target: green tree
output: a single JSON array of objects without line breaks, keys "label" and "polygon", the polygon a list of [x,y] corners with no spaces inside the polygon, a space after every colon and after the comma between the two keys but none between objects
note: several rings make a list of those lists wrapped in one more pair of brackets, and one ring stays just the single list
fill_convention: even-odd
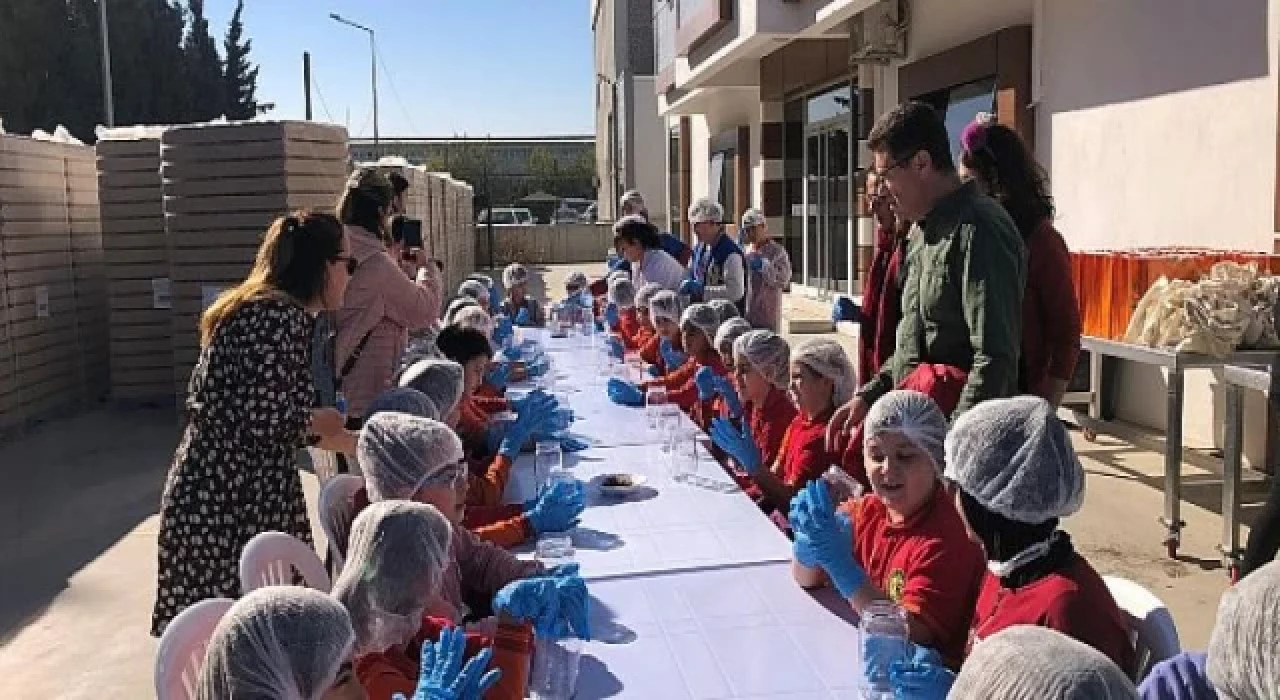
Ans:
[{"label": "green tree", "polygon": [[188,120],[199,121],[214,119],[227,113],[223,85],[223,69],[215,41],[210,33],[208,21],[204,13],[204,0],[189,0],[187,10],[189,25],[182,45],[190,94]]},{"label": "green tree", "polygon": [[531,187],[542,190],[551,194],[559,194],[559,166],[554,156],[546,147],[538,146],[531,151],[528,162],[528,174]]},{"label": "green tree", "polygon": [[238,0],[230,22],[224,44],[225,65],[224,74],[224,94],[226,102],[226,114],[229,119],[249,119],[257,115],[260,109],[256,96],[258,68],[252,65],[248,58],[252,42],[243,36],[242,14],[244,7],[244,0]]},{"label": "green tree", "polygon": [[184,121],[189,109],[189,93],[182,48],[184,21],[182,8],[167,0],[110,0],[109,14],[115,120],[119,124],[166,124]]}]

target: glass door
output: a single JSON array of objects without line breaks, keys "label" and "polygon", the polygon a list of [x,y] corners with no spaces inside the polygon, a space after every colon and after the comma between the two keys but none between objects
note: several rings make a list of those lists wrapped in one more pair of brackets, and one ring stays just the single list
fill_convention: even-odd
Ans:
[{"label": "glass door", "polygon": [[851,147],[851,91],[847,85],[810,99],[807,105],[805,137],[804,223],[804,284],[824,295],[830,292],[848,292],[850,288],[850,255]]}]

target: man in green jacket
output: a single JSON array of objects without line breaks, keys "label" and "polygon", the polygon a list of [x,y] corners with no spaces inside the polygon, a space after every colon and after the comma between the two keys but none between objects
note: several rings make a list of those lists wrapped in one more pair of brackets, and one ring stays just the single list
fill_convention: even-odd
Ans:
[{"label": "man in green jacket", "polygon": [[849,435],[877,399],[900,383],[921,363],[950,365],[968,373],[953,419],[981,401],[1016,395],[1021,333],[1022,298],[1026,282],[1026,251],[1014,222],[996,201],[981,194],[972,183],[965,183],[956,172],[945,124],[934,108],[919,102],[907,102],[879,118],[867,141],[874,160],[874,172],[886,184],[903,218],[917,222],[908,245],[902,303],[903,315],[897,330],[895,352],[875,376],[865,378],[854,399],[837,411],[830,424],[828,436],[834,445],[838,435]]}]

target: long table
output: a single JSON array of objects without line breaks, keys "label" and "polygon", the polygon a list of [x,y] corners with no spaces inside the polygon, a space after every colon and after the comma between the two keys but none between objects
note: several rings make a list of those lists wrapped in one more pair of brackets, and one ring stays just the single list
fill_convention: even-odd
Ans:
[{"label": "long table", "polygon": [[[572,533],[576,558],[592,595],[592,641],[585,644],[575,698],[703,698],[852,699],[858,696],[862,672],[856,616],[835,591],[804,592],[790,577],[791,544],[713,459],[704,441],[699,444],[697,473],[677,477],[668,466],[659,435],[649,429],[643,409],[616,405],[608,400],[596,348],[583,347],[581,339],[548,339],[543,332],[541,340],[553,361],[554,391],[566,394],[578,418],[570,430],[593,445],[583,452],[565,455],[565,467],[585,484],[588,502],[579,527]],[[544,475],[537,474],[532,454],[516,460],[505,496],[509,503],[532,499]],[[605,497],[597,487],[599,476],[616,472],[642,474],[648,481],[637,494],[624,498]],[[686,417],[682,432],[697,430]],[[531,546],[518,553],[533,556]],[[528,383],[511,388],[531,389]]]}]

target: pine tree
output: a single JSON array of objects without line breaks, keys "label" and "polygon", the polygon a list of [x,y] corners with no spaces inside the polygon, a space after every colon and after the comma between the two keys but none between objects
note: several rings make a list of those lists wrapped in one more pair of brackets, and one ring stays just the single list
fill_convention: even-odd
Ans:
[{"label": "pine tree", "polygon": [[188,85],[190,90],[190,110],[187,116],[190,121],[201,121],[214,119],[226,114],[226,103],[224,98],[223,69],[215,41],[209,31],[209,24],[204,12],[204,0],[188,0],[188,10],[189,26],[182,46],[185,59]]},{"label": "pine tree", "polygon": [[251,40],[243,37],[242,13],[244,8],[244,0],[239,0],[232,16],[224,43],[225,66],[224,75],[224,95],[226,102],[226,114],[229,119],[250,119],[259,113],[259,105],[256,99],[258,68],[250,63],[248,55],[251,50]]}]

